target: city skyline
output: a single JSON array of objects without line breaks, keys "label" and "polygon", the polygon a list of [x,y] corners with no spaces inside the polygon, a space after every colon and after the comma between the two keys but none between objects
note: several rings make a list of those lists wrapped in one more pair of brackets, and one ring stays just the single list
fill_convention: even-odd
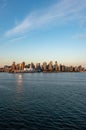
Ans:
[{"label": "city skyline", "polygon": [[33,62],[26,64],[24,61],[20,63],[16,63],[15,60],[10,66],[6,65],[2,68],[0,68],[0,72],[4,72],[15,73],[30,73],[34,72],[32,73],[37,72],[86,72],[86,68],[80,65],[78,66],[71,66],[73,65],[70,66],[64,65],[60,63],[59,65],[57,61],[53,62],[53,61],[48,62],[50,63],[44,62],[41,64],[39,63],[41,62],[34,64],[34,62]]},{"label": "city skyline", "polygon": [[86,4],[85,0],[40,0],[21,0],[17,1],[17,0],[13,1],[9,0],[1,0],[0,3],[0,23],[1,27],[0,32],[0,66],[11,64],[14,61],[18,62],[25,61],[26,63],[31,62],[33,61],[34,63],[46,61],[48,62],[52,60],[53,61],[57,60],[60,63],[68,65],[81,65],[85,66],[86,64],[86,50],[85,52],[86,44],[86,24],[85,26],[86,18],[85,14],[86,8]]}]

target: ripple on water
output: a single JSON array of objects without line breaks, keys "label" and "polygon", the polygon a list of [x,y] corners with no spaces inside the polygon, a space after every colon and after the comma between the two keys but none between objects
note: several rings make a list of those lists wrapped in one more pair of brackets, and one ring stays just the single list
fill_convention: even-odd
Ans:
[{"label": "ripple on water", "polygon": [[86,73],[63,73],[45,74],[39,73],[37,74],[24,74],[20,76],[17,74],[4,74],[0,75],[0,130],[8,128],[10,130],[18,129],[23,130],[75,130],[77,129],[80,130],[85,130],[86,128],[86,77]]}]

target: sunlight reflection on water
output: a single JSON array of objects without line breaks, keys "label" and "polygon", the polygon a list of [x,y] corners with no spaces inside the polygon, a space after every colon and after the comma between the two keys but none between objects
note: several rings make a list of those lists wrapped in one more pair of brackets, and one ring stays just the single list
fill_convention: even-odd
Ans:
[{"label": "sunlight reflection on water", "polygon": [[16,91],[17,93],[21,93],[23,88],[22,85],[23,81],[22,78],[22,74],[18,74],[20,75],[17,75],[17,82]]}]

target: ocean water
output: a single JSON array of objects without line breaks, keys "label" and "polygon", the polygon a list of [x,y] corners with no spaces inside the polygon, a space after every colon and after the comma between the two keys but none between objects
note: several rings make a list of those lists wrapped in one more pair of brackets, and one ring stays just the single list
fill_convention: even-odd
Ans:
[{"label": "ocean water", "polygon": [[26,73],[22,74],[0,73],[0,130],[86,130],[86,73]]}]

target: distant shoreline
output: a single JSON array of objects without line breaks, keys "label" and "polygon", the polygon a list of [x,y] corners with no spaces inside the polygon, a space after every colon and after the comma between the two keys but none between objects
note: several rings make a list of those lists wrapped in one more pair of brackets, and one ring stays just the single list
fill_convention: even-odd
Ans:
[{"label": "distant shoreline", "polygon": [[46,73],[44,74],[48,73],[50,74],[53,73],[85,73],[86,71],[80,71],[82,72],[77,71],[79,72],[0,72],[0,73],[4,73],[15,74],[20,74],[33,73]]},{"label": "distant shoreline", "polygon": [[73,65],[69,66],[63,65],[62,64],[58,64],[58,62],[56,61],[53,63],[51,60],[49,63],[45,62],[41,63],[43,64],[38,63],[34,64],[32,61],[30,64],[25,64],[25,62],[20,63],[16,64],[15,62],[11,63],[13,64],[9,66],[7,65],[6,65],[2,68],[0,68],[0,72],[17,73],[41,73],[39,72],[47,73],[51,73],[66,72],[86,72],[86,68],[85,68],[82,66],[81,65],[77,66],[71,66]]}]

